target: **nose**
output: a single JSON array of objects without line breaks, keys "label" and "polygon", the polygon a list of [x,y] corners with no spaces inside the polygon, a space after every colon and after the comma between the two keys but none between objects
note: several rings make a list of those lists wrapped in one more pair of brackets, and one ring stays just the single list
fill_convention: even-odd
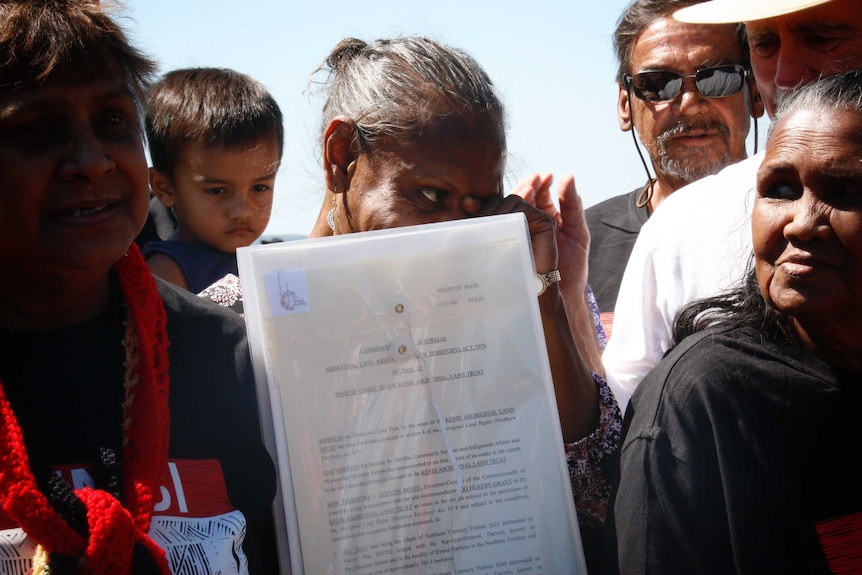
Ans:
[{"label": "nose", "polygon": [[251,218],[255,206],[252,199],[248,193],[232,193],[233,198],[230,204],[228,213],[231,218],[239,220],[243,220]]},{"label": "nose", "polygon": [[805,193],[802,197],[791,203],[789,217],[784,229],[784,235],[786,239],[807,242],[817,239],[828,239],[833,234],[829,220],[829,209],[827,205],[810,197],[810,193]]},{"label": "nose", "polygon": [[471,217],[477,215],[482,208],[483,202],[478,198],[471,195],[464,195],[461,200],[460,204],[462,209],[466,215],[466,217]]},{"label": "nose", "polygon": [[807,61],[805,51],[799,49],[797,45],[791,39],[782,42],[776,59],[774,81],[778,93],[782,93],[815,80],[819,74],[819,70],[815,70]]},{"label": "nose", "polygon": [[708,107],[707,98],[701,94],[696,85],[694,78],[684,78],[680,91],[675,100],[677,102],[676,109],[678,114],[689,116],[698,114],[704,111]]},{"label": "nose", "polygon": [[114,161],[106,151],[105,145],[88,125],[70,127],[71,132],[68,141],[68,150],[60,165],[60,174],[64,179],[85,181],[91,183],[96,182],[107,173],[115,169],[116,165]]}]

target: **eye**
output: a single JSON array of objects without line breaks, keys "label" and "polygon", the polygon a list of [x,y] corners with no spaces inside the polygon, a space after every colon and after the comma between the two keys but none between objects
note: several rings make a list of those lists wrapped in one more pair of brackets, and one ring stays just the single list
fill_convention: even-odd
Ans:
[{"label": "eye", "polygon": [[111,137],[126,137],[136,132],[137,124],[135,117],[124,111],[120,110],[106,110],[100,114],[97,120],[98,129],[106,136]]},{"label": "eye", "polygon": [[428,188],[424,188],[418,191],[421,194],[431,202],[437,204],[442,202],[445,196],[445,192],[441,190]]},{"label": "eye", "polygon": [[785,180],[776,180],[769,182],[765,182],[758,186],[758,193],[761,197],[782,200],[793,200],[801,197],[801,192],[796,185],[790,183]]},{"label": "eye", "polygon": [[842,38],[820,34],[813,34],[806,37],[805,40],[806,44],[814,50],[822,52],[830,52],[835,49],[842,40]]},{"label": "eye", "polygon": [[225,193],[227,191],[225,187],[210,187],[212,188],[207,188],[203,191],[209,195],[221,195]]},{"label": "eye", "polygon": [[252,185],[251,191],[254,192],[263,193],[272,191],[272,187],[270,185],[264,184],[258,184],[253,186]]},{"label": "eye", "polygon": [[839,209],[850,210],[852,209],[857,210],[862,206],[862,186],[851,184],[837,186],[830,190],[829,197],[829,203]]},{"label": "eye", "polygon": [[37,146],[48,145],[57,139],[60,130],[59,126],[54,123],[40,119],[23,124],[17,131],[18,137],[23,144],[33,146]]},{"label": "eye", "polygon": [[771,33],[763,33],[749,36],[749,44],[750,52],[761,58],[768,58],[776,54],[780,47],[779,35]]}]

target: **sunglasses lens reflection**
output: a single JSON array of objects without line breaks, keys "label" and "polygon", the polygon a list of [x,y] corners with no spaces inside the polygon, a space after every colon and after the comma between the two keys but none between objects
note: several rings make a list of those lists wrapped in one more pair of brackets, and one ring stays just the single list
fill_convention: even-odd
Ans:
[{"label": "sunglasses lens reflection", "polygon": [[682,83],[682,76],[676,73],[667,71],[649,71],[636,74],[633,79],[633,84],[636,94],[642,99],[652,101],[661,101],[673,99],[679,93]]},{"label": "sunglasses lens reflection", "polygon": [[[720,98],[732,95],[739,92],[743,88],[745,74],[744,67],[737,65],[730,65],[703,69],[699,70],[693,75],[698,91],[707,98]],[[682,87],[682,81],[686,77],[676,72],[661,70],[640,72],[629,78],[636,96],[644,100],[656,102],[672,100],[678,95]]]},{"label": "sunglasses lens reflection", "polygon": [[731,67],[723,67],[721,68],[711,68],[698,71],[695,78],[698,89],[704,96],[714,98],[725,97],[736,93],[741,90],[743,83],[743,75]]}]

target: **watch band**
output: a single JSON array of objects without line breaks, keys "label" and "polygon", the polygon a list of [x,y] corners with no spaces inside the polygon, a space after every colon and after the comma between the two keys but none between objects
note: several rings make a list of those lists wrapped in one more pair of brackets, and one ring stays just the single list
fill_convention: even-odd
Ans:
[{"label": "watch band", "polygon": [[561,281],[561,276],[559,270],[553,270],[543,274],[541,273],[537,273],[537,277],[541,283],[539,287],[538,296],[542,295],[552,283]]}]

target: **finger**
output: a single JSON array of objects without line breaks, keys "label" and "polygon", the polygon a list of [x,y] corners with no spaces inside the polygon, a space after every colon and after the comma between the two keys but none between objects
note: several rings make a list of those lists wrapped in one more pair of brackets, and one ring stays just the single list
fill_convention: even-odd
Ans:
[{"label": "finger", "polygon": [[525,215],[530,236],[536,267],[542,271],[548,271],[557,267],[558,258],[556,240],[556,226],[553,216],[529,204],[517,195],[509,195],[493,206],[489,205],[484,206],[480,215],[491,215],[521,212]]},{"label": "finger", "polygon": [[541,174],[535,173],[534,174],[527,176],[520,180],[510,193],[518,195],[527,200],[526,196],[534,194],[534,190],[540,186],[541,186]]},{"label": "finger", "polygon": [[553,216],[528,203],[518,195],[512,194],[501,199],[499,202],[490,202],[486,203],[477,215],[494,215],[520,212],[525,214],[531,234],[537,233],[541,233],[555,230],[555,222]]},{"label": "finger", "polygon": [[522,180],[512,193],[520,196],[530,204],[538,207],[538,201],[544,202],[543,196],[550,193],[551,185],[553,181],[553,173],[547,173],[539,174],[537,173]]},{"label": "finger", "polygon": [[572,174],[563,174],[560,179],[558,190],[558,194],[560,205],[560,211],[562,215],[562,220],[568,226],[582,226],[586,227],[586,223],[582,199],[577,192],[574,178]]},{"label": "finger", "polygon": [[540,209],[554,216],[556,215],[557,209],[554,203],[551,187],[553,182],[553,178],[552,174],[547,174],[547,178],[543,179],[542,184],[536,191],[534,205]]}]

